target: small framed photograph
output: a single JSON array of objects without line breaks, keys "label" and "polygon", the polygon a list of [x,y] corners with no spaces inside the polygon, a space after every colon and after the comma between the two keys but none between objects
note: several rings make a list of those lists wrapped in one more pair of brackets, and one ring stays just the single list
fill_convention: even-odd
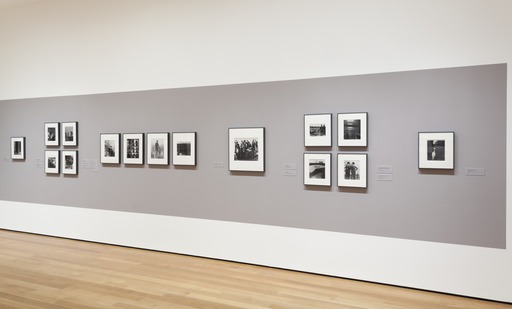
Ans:
[{"label": "small framed photograph", "polygon": [[265,128],[260,127],[258,128],[229,128],[228,136],[229,148],[229,171],[246,171],[265,172]]},{"label": "small framed photograph", "polygon": [[112,134],[100,134],[100,162],[107,164],[119,164],[120,162],[121,145],[120,144],[120,134],[116,133]]},{"label": "small framed photograph", "polygon": [[45,173],[50,174],[59,174],[60,172],[60,151],[58,150],[49,150],[45,151]]},{"label": "small framed photograph", "polygon": [[124,149],[123,154],[123,164],[144,164],[144,133],[133,133],[131,134],[123,134],[123,145]]},{"label": "small framed photograph", "polygon": [[196,132],[172,132],[173,151],[173,155],[172,159],[173,165],[181,165],[196,166]]},{"label": "small framed photograph", "polygon": [[72,150],[73,151],[67,150],[63,150],[62,153],[62,173],[64,174],[73,175],[77,175],[78,173],[78,151]]},{"label": "small framed photograph", "polygon": [[419,167],[421,169],[454,169],[454,132],[419,132],[418,139]]},{"label": "small framed photograph", "polygon": [[338,154],[338,158],[337,162],[338,168],[338,187],[344,187],[367,188],[367,154]]},{"label": "small framed photograph", "polygon": [[147,133],[146,138],[147,136],[147,152],[146,150],[147,156],[147,163],[153,165],[169,165],[169,133]]},{"label": "small framed photograph", "polygon": [[304,147],[319,146],[332,146],[332,114],[313,114],[311,115],[304,115]]},{"label": "small framed photograph", "polygon": [[44,124],[45,130],[44,134],[45,136],[45,146],[59,146],[60,144],[60,125],[57,121],[57,123],[46,123]]},{"label": "small framed photograph", "polygon": [[62,140],[62,145],[65,146],[78,146],[78,122],[64,122],[61,124]]},{"label": "small framed photograph", "polygon": [[11,159],[16,160],[24,160],[25,158],[25,137],[11,137]]},{"label": "small framed photograph", "polygon": [[331,153],[304,153],[304,185],[329,186],[331,186]]},{"label": "small framed photograph", "polygon": [[368,120],[368,113],[338,113],[338,147],[353,146],[366,147],[368,146],[367,142]]}]

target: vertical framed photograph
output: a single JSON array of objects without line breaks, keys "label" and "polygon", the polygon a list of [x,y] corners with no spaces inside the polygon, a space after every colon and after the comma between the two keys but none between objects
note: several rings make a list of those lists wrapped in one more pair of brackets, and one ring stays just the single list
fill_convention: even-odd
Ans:
[{"label": "vertical framed photograph", "polygon": [[331,186],[331,153],[304,153],[304,185],[329,186]]},{"label": "vertical framed photograph", "polygon": [[147,163],[153,165],[169,165],[169,133],[147,133],[147,152],[146,150],[147,156]]},{"label": "vertical framed photograph", "polygon": [[309,115],[304,115],[304,147],[319,146],[332,146],[332,114],[311,114]]},{"label": "vertical framed photograph", "polygon": [[60,151],[58,150],[49,150],[45,151],[45,173],[50,174],[59,174],[60,172]]},{"label": "vertical framed photograph", "polygon": [[62,140],[62,145],[65,146],[78,146],[78,122],[64,122],[61,124]]},{"label": "vertical framed photograph", "polygon": [[337,164],[338,166],[338,186],[341,187],[367,188],[367,154],[351,154],[338,154]]},{"label": "vertical framed photograph", "polygon": [[25,137],[11,137],[11,159],[16,160],[24,160],[25,158]]},{"label": "vertical framed photograph", "polygon": [[368,145],[367,137],[368,135],[368,113],[364,112],[365,113],[338,113],[338,147],[352,146],[367,147]]},{"label": "vertical framed photograph", "polygon": [[44,126],[45,130],[44,134],[45,138],[45,146],[59,146],[60,144],[60,125],[57,121],[56,123],[45,123]]},{"label": "vertical framed photograph", "polygon": [[64,174],[73,175],[77,175],[78,173],[78,151],[72,150],[73,151],[68,150],[64,150],[63,152],[62,150],[62,173]]},{"label": "vertical framed photograph", "polygon": [[446,131],[448,132],[419,132],[418,139],[419,167],[421,169],[454,169],[454,138],[455,140],[454,132]]},{"label": "vertical framed photograph", "polygon": [[196,166],[196,132],[173,132],[172,135],[173,150],[172,163],[174,165],[181,165]]},{"label": "vertical framed photograph", "polygon": [[124,146],[123,155],[123,164],[144,164],[144,133],[132,133],[130,134],[123,134],[123,148]]},{"label": "vertical framed photograph", "polygon": [[264,172],[265,168],[265,128],[261,127],[257,128],[229,128],[228,134],[229,150],[229,171],[247,171]]},{"label": "vertical framed photograph", "polygon": [[121,147],[120,140],[120,134],[102,133],[104,134],[100,134],[100,162],[107,164],[119,164],[120,162]]}]

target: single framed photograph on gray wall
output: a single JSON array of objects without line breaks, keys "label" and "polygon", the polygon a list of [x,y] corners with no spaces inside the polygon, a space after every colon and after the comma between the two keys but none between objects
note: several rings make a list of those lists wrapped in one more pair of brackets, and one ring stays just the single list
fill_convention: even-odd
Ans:
[{"label": "single framed photograph on gray wall", "polygon": [[25,158],[25,137],[11,137],[11,159],[16,160],[24,160]]},{"label": "single framed photograph on gray wall", "polygon": [[147,136],[147,143],[146,141],[147,148],[146,152],[148,157],[147,158],[147,164],[154,165],[169,165],[169,133],[147,133],[146,138]]},{"label": "single framed photograph on gray wall", "polygon": [[265,127],[259,127],[257,128],[229,128],[228,132],[229,152],[229,171],[244,171],[265,172]]},{"label": "single framed photograph on gray wall", "polygon": [[100,136],[100,162],[106,164],[119,164],[120,162],[121,145],[120,142],[120,133],[101,133]]},{"label": "single framed photograph on gray wall", "polygon": [[352,146],[367,147],[368,114],[365,112],[361,113],[338,113],[338,146],[341,147]]},{"label": "single framed photograph on gray wall", "polygon": [[65,146],[78,146],[78,122],[64,122],[61,124],[62,140],[62,145]]},{"label": "single framed photograph on gray wall", "polygon": [[131,164],[142,165],[144,162],[144,133],[131,133],[129,134],[123,134],[123,145],[124,149],[123,154],[123,164]]},{"label": "single framed photograph on gray wall", "polygon": [[196,132],[173,132],[172,135],[173,150],[172,163],[174,165],[179,165],[196,166]]},{"label": "single framed photograph on gray wall", "polygon": [[418,147],[419,163],[418,165],[420,169],[454,169],[454,131],[448,131],[444,132],[418,132]]},{"label": "single framed photograph on gray wall", "polygon": [[59,146],[60,144],[60,123],[56,122],[54,123],[45,123],[44,126],[45,130],[44,134],[45,140],[45,146]]},{"label": "single framed photograph on gray wall", "polygon": [[322,146],[326,146],[330,147],[332,144],[332,114],[305,114],[304,117],[304,147]]},{"label": "single framed photograph on gray wall", "polygon": [[63,151],[62,152],[62,172],[63,174],[72,175],[77,175],[78,173],[78,151],[72,150],[65,150]]},{"label": "single framed photograph on gray wall", "polygon": [[50,174],[59,174],[60,172],[60,151],[58,150],[46,150],[45,153],[45,173]]},{"label": "single framed photograph on gray wall", "polygon": [[367,154],[362,154],[345,153],[341,154],[338,154],[337,158],[338,172],[338,186],[341,187],[367,188],[367,169]]},{"label": "single framed photograph on gray wall", "polygon": [[304,153],[304,185],[327,186],[331,186],[331,153]]}]

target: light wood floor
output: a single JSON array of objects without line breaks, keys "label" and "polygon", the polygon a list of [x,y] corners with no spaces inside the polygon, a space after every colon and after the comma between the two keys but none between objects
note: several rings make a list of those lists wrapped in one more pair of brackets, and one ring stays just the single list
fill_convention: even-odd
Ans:
[{"label": "light wood floor", "polygon": [[512,305],[356,281],[230,262],[121,247],[0,230],[0,309],[17,308],[46,308],[57,309],[114,308],[129,309],[152,308],[201,309],[214,308],[283,309],[287,308],[308,309],[337,308],[357,309],[368,308],[382,309],[443,308],[469,308],[473,309],[494,308],[505,308],[512,309]]}]

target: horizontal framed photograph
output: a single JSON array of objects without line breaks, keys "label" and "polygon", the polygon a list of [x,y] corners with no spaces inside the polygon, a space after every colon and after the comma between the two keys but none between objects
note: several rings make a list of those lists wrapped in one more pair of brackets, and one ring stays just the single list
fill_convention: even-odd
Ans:
[{"label": "horizontal framed photograph", "polygon": [[367,188],[367,169],[367,154],[358,154],[349,153],[345,154],[338,154],[337,164],[338,166],[338,186],[341,187]]},{"label": "horizontal framed photograph", "polygon": [[144,164],[144,133],[131,133],[129,134],[123,134],[123,164],[137,164],[139,165]]},{"label": "horizontal framed photograph", "polygon": [[24,160],[25,158],[25,137],[11,137],[11,159],[16,160]]},{"label": "horizontal framed photograph", "polygon": [[229,155],[229,171],[244,171],[265,172],[265,128],[260,127],[258,128],[229,128],[228,133]]},{"label": "horizontal framed photograph", "polygon": [[63,151],[62,152],[62,172],[63,174],[72,175],[77,175],[78,173],[78,151],[72,150],[65,150]]},{"label": "horizontal framed photograph", "polygon": [[45,153],[45,173],[50,174],[59,174],[60,172],[60,151],[58,150],[46,150]]},{"label": "horizontal framed photograph", "polygon": [[45,123],[44,126],[45,130],[44,134],[45,138],[45,146],[59,146],[60,144],[60,123],[56,122],[52,123]]},{"label": "horizontal framed photograph", "polygon": [[304,153],[304,185],[327,186],[331,186],[331,153]]},{"label": "horizontal framed photograph", "polygon": [[418,132],[418,140],[419,168],[422,169],[454,169],[454,143],[455,137],[453,131],[449,131],[445,132]]},{"label": "horizontal framed photograph", "polygon": [[368,145],[367,141],[368,121],[368,113],[364,112],[365,113],[338,113],[338,146],[341,147],[352,146],[367,147]]},{"label": "horizontal framed photograph", "polygon": [[196,132],[173,132],[172,135],[173,150],[172,163],[174,165],[179,165],[196,166]]},{"label": "horizontal framed photograph", "polygon": [[119,164],[120,162],[121,147],[120,140],[120,133],[101,133],[100,136],[100,162],[106,164]]},{"label": "horizontal framed photograph", "polygon": [[169,133],[147,133],[146,138],[147,136],[147,152],[146,150],[147,156],[147,164],[156,165],[169,165]]},{"label": "horizontal framed photograph", "polygon": [[332,114],[308,114],[304,116],[304,147],[321,146],[332,146]]},{"label": "horizontal framed photograph", "polygon": [[78,146],[78,122],[64,122],[61,124],[62,140],[62,145],[65,146]]}]

